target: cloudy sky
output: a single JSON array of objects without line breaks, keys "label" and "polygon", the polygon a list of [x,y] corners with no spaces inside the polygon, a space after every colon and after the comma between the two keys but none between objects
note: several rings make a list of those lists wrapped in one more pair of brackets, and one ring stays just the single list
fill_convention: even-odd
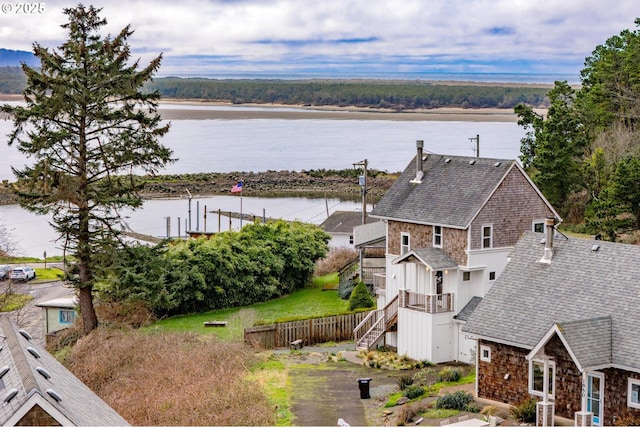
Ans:
[{"label": "cloudy sky", "polygon": [[[162,52],[165,58],[159,75],[206,76],[240,75],[245,73],[335,76],[361,76],[367,73],[529,73],[575,76],[576,82],[585,60],[595,47],[625,29],[635,30],[634,18],[640,17],[640,3],[636,0],[605,1],[601,0],[179,0],[94,0],[91,4],[103,8],[102,14],[110,22],[104,32],[115,33],[129,23],[135,31],[129,41],[135,57],[144,61]],[[58,47],[65,39],[63,8],[77,6],[78,0],[43,1],[44,13],[18,13],[19,2],[12,0],[0,0],[0,48],[30,51],[33,40],[50,47]]]}]

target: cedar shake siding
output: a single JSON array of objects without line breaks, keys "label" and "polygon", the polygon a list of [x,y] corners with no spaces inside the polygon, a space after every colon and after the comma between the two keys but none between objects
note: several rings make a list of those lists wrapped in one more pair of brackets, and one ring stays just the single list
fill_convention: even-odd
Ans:
[{"label": "cedar shake siding", "polygon": [[[478,360],[478,397],[514,405],[532,397],[528,392],[529,363],[526,359],[529,350],[488,341],[479,340],[478,347],[485,346],[490,348],[491,362]],[[582,375],[574,363],[562,342],[558,337],[554,335],[544,348],[544,353],[550,356],[555,363],[555,399],[551,402],[555,403],[555,415],[573,420],[575,412],[581,411]],[[613,425],[619,419],[640,421],[640,409],[627,407],[629,378],[640,379],[640,374],[619,369],[608,368],[596,372],[604,373],[604,409],[602,425]],[[533,396],[540,401],[542,397]],[[505,379],[505,374],[509,374],[509,378]]]},{"label": "cedar shake siding", "polygon": [[[526,358],[528,351],[523,349],[493,342],[478,340],[478,350],[483,346],[490,347],[490,362],[483,361],[478,359],[477,377],[478,391],[478,397],[505,403],[514,404],[529,399],[528,388],[528,364]],[[504,378],[508,374],[508,379]]]},{"label": "cedar shake siding", "polygon": [[[433,247],[433,226],[427,225],[417,224],[388,220],[388,231],[387,250],[388,254],[400,255],[400,239],[401,233],[408,233],[410,236],[410,250]],[[455,229],[442,227],[442,251],[455,261],[460,265],[467,265],[467,256],[465,251],[467,243],[467,234],[466,230]]]},{"label": "cedar shake siding", "polygon": [[523,232],[532,230],[532,221],[537,220],[543,220],[546,216],[556,216],[531,184],[524,176],[521,169],[513,167],[491,197],[483,207],[473,221],[470,228],[471,240],[470,249],[482,249],[482,229],[484,225],[493,225],[493,248],[513,247]]},{"label": "cedar shake siding", "polygon": [[18,426],[59,426],[62,425],[58,422],[48,413],[38,405],[34,405],[16,424]]},{"label": "cedar shake siding", "polygon": [[628,378],[640,379],[640,373],[626,371],[619,369],[605,369],[600,372],[604,372],[604,392],[605,396],[604,405],[604,421],[603,425],[614,425],[617,420],[634,421],[629,425],[638,425],[640,422],[640,409],[632,408],[627,406],[628,392]]}]

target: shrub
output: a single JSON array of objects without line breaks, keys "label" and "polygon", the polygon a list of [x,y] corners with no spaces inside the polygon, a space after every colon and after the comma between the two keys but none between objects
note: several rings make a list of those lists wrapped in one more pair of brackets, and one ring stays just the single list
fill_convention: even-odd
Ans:
[{"label": "shrub", "polygon": [[353,291],[349,300],[348,310],[352,311],[359,308],[369,308],[375,306],[375,302],[371,296],[368,289],[366,285],[361,280],[356,286]]},{"label": "shrub", "polygon": [[357,256],[358,252],[354,249],[346,247],[332,249],[327,256],[321,259],[316,262],[315,273],[316,276],[322,276],[339,271],[343,267],[351,260]]},{"label": "shrub", "polygon": [[460,390],[453,393],[450,393],[440,397],[436,400],[435,407],[437,409],[456,409],[461,411],[466,409],[468,404],[473,401],[473,397],[470,393]]},{"label": "shrub", "polygon": [[455,382],[459,381],[462,375],[460,370],[447,367],[443,369],[438,373],[438,382]]},{"label": "shrub", "polygon": [[522,422],[527,423],[535,422],[536,418],[536,406],[537,400],[530,398],[510,407],[510,414],[516,419]]},{"label": "shrub", "polygon": [[399,378],[398,383],[400,390],[405,390],[406,388],[414,383],[414,381],[413,377],[406,375],[404,375]]},{"label": "shrub", "polygon": [[403,396],[408,398],[409,399],[414,399],[419,397],[423,395],[424,393],[424,389],[422,386],[416,385],[408,385],[404,390],[402,394]]},{"label": "shrub", "polygon": [[436,382],[436,371],[432,368],[419,369],[420,370],[414,374],[413,378],[413,382],[423,386],[432,385]]}]

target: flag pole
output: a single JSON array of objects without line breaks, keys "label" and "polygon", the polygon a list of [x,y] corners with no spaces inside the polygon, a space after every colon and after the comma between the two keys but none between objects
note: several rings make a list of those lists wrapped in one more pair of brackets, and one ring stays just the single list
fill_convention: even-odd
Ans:
[{"label": "flag pole", "polygon": [[244,192],[240,191],[240,230],[242,229],[243,223],[243,209],[242,205],[243,199],[243,193]]}]

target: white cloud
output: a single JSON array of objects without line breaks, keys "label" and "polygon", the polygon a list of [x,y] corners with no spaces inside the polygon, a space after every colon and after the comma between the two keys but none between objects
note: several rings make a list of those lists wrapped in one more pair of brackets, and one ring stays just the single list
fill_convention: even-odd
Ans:
[{"label": "white cloud", "polygon": [[[109,21],[107,30],[113,34],[129,23],[135,31],[130,41],[135,54],[147,59],[163,51],[167,59],[190,55],[241,57],[247,61],[306,61],[311,57],[334,58],[337,64],[349,58],[356,60],[374,58],[378,62],[399,56],[424,61],[441,58],[477,66],[494,61],[514,61],[565,64],[569,62],[581,64],[597,45],[626,28],[634,29],[637,0],[618,0],[614,6],[600,0],[432,0],[190,0],[183,1],[96,0],[92,4],[103,9],[102,15]],[[0,28],[1,48],[30,50],[33,40],[48,46],[57,46],[64,41],[65,33],[59,26],[66,21],[61,8],[76,6],[76,0],[46,2],[46,12],[41,15],[20,15],[4,14]]]}]

